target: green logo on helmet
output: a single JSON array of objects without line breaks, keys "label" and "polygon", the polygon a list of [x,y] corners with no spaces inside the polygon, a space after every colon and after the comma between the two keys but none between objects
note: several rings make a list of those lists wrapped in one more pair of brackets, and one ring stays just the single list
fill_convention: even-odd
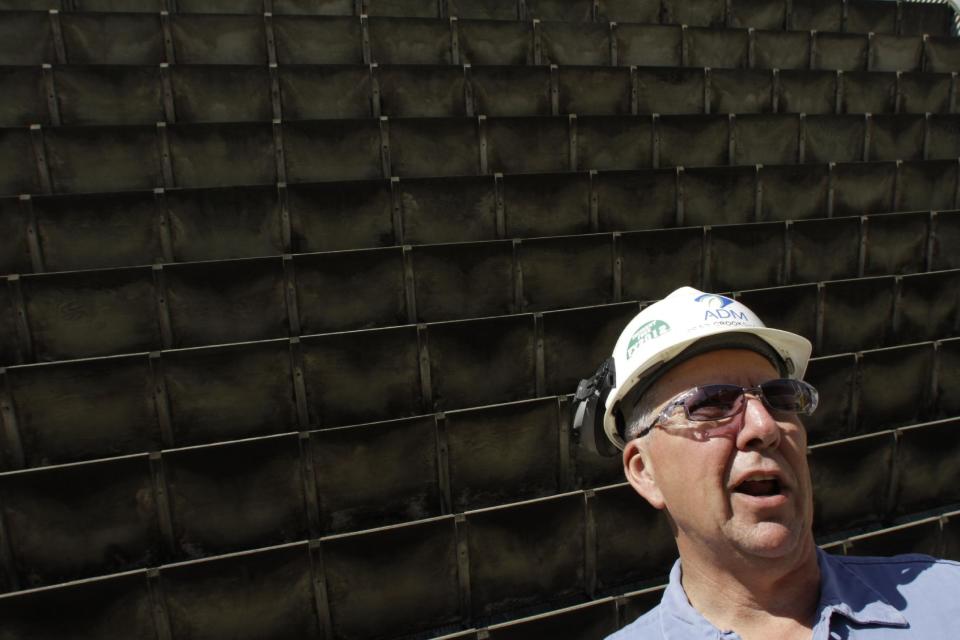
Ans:
[{"label": "green logo on helmet", "polygon": [[626,353],[627,359],[631,358],[638,348],[643,344],[649,341],[653,340],[670,331],[670,326],[665,321],[659,320],[652,320],[641,325],[635,332],[628,342]]}]

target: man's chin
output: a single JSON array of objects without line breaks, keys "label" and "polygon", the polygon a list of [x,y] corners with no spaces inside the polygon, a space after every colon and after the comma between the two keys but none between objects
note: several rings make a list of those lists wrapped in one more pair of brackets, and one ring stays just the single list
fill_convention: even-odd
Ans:
[{"label": "man's chin", "polygon": [[762,521],[740,530],[733,537],[734,543],[744,555],[764,559],[781,559],[799,551],[801,546],[802,536],[799,526],[772,521]]}]

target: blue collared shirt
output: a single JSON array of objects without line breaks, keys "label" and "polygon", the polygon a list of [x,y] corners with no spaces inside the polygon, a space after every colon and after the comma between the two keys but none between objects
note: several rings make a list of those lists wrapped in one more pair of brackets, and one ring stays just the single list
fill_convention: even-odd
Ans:
[{"label": "blue collared shirt", "polygon": [[[907,638],[935,640],[960,638],[960,563],[917,554],[910,554],[886,558],[833,556],[818,549],[818,558],[821,574],[821,592],[811,640],[903,640]],[[679,559],[674,565],[660,604],[607,639],[612,640],[662,639],[739,640],[739,635],[732,631],[722,631],[710,624],[688,601],[682,586]]]}]

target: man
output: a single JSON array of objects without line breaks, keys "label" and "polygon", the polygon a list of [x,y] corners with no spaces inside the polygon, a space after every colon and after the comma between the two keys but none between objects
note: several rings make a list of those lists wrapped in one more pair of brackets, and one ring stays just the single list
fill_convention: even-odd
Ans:
[{"label": "man", "polygon": [[802,336],[766,327],[745,305],[731,299],[685,287],[643,310],[624,329],[609,360],[577,389],[575,429],[588,446],[607,455],[621,449],[625,477],[641,497],[668,515],[679,553],[660,605],[609,638],[616,640],[702,638],[733,640],[960,638],[960,564],[915,554],[886,558],[835,557],[818,550],[814,542],[812,488],[806,457],[806,436],[800,417],[815,411],[818,392],[802,380],[812,348]]}]

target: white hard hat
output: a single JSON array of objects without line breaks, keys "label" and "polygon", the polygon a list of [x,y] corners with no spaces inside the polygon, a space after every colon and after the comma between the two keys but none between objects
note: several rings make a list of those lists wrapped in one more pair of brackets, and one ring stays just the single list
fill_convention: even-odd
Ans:
[{"label": "white hard hat", "polygon": [[[802,380],[812,351],[811,343],[800,335],[767,327],[749,308],[737,301],[721,295],[703,292],[691,287],[682,287],[644,309],[627,324],[617,341],[611,358],[604,362],[594,376],[581,382],[574,400],[576,404],[574,428],[586,445],[602,454],[612,455],[624,447],[623,430],[625,417],[645,390],[667,370],[685,360],[704,352],[728,348],[750,349],[768,357],[779,369],[784,377]],[[632,402],[623,403],[627,395]]]}]

